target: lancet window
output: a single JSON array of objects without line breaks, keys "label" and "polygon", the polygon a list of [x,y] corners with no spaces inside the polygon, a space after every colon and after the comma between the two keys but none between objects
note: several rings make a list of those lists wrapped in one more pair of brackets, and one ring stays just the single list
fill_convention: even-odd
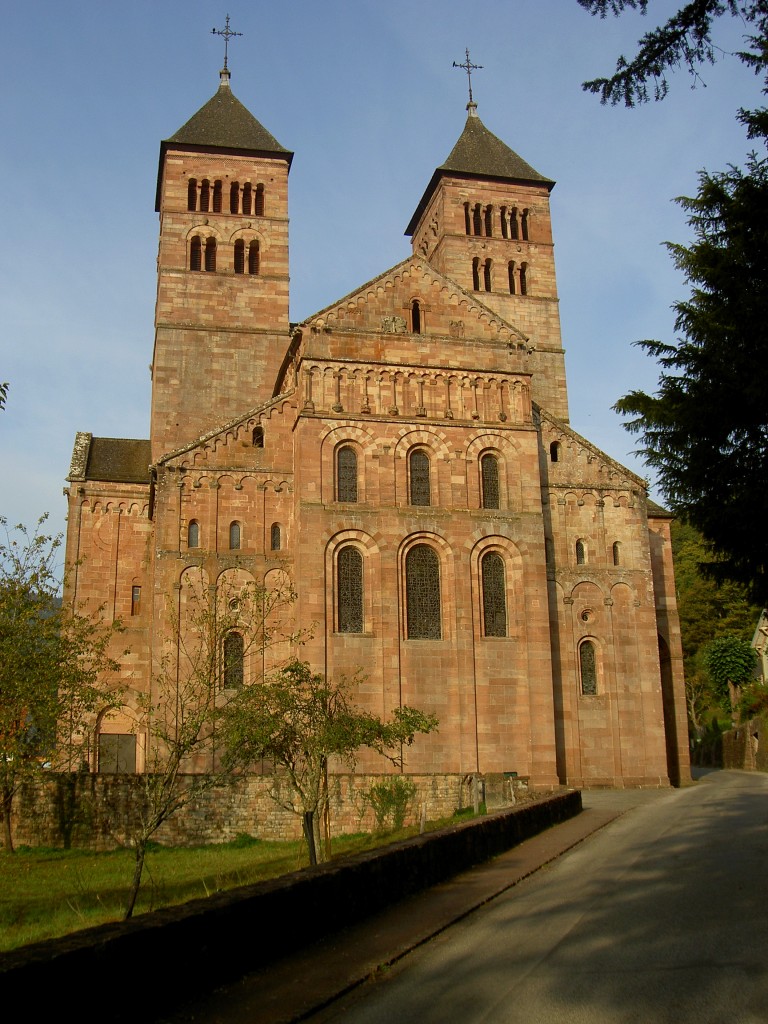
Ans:
[{"label": "lancet window", "polygon": [[406,585],[407,639],[441,639],[441,608],[439,559],[435,549],[425,544],[417,544],[407,552],[405,563]]},{"label": "lancet window", "polygon": [[337,628],[339,633],[363,633],[363,558],[361,552],[351,544],[339,550],[337,561]]},{"label": "lancet window", "polygon": [[485,636],[494,637],[507,637],[507,618],[505,572],[504,562],[501,556],[495,552],[487,552],[481,560],[481,573],[483,612],[483,631]]}]

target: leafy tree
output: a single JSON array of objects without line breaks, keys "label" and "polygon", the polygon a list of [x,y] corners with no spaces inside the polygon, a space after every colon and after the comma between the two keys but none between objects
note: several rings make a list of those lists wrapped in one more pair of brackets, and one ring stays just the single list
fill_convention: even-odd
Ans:
[{"label": "leafy tree", "polygon": [[327,769],[329,759],[334,756],[353,766],[360,747],[367,747],[387,757],[394,765],[402,766],[402,747],[412,743],[417,733],[429,733],[437,728],[438,722],[435,716],[405,706],[394,710],[390,720],[385,722],[355,705],[352,697],[361,677],[331,681],[312,671],[307,663],[295,661],[260,684],[246,688],[231,702],[221,719],[227,759],[232,766],[247,766],[261,759],[269,761],[287,777],[290,795],[283,798],[277,784],[272,795],[281,805],[301,816],[312,863],[316,860],[315,835],[318,811],[327,805]]},{"label": "leafy tree", "polygon": [[706,651],[706,665],[723,705],[727,710],[736,709],[739,689],[754,679],[757,660],[755,651],[747,641],[735,636],[723,636],[711,642]]},{"label": "leafy tree", "polygon": [[98,617],[92,618],[61,606],[57,561],[62,538],[42,533],[47,516],[43,516],[32,533],[22,526],[9,529],[4,518],[0,520],[6,538],[0,542],[0,791],[5,849],[12,852],[11,817],[15,795],[24,781],[41,777],[43,767],[71,772],[81,768],[89,747],[95,718],[122,703],[115,676],[118,666],[108,652],[119,622],[106,627]]},{"label": "leafy tree", "polygon": [[[146,730],[149,746],[144,771],[134,779],[129,840],[135,852],[134,872],[125,910],[125,919],[132,917],[141,883],[148,844],[159,828],[179,810],[211,788],[227,783],[231,766],[223,761],[217,722],[241,693],[257,689],[254,685],[243,688],[243,667],[249,663],[260,673],[267,650],[302,642],[308,633],[292,629],[287,614],[295,595],[286,574],[278,574],[269,588],[258,584],[232,570],[224,574],[216,588],[209,588],[207,575],[200,565],[185,571],[178,594],[169,600],[168,618],[170,625],[166,649],[152,681],[152,693],[139,696],[136,728]],[[234,656],[227,640],[235,634],[239,638]],[[123,807],[115,809],[115,821],[123,821],[126,815]]]}]

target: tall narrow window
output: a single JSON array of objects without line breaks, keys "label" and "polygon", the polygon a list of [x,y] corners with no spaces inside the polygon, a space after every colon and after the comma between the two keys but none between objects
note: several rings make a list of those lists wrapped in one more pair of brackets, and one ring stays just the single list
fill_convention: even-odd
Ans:
[{"label": "tall narrow window", "polygon": [[476,235],[482,235],[482,212],[480,204],[475,204],[473,211],[473,233]]},{"label": "tall narrow window", "polygon": [[222,209],[222,184],[221,180],[215,180],[213,188],[213,195],[212,208],[214,213],[220,213]]},{"label": "tall narrow window", "polygon": [[271,527],[270,536],[270,546],[272,551],[277,551],[281,550],[282,543],[281,528],[278,523],[273,523]]},{"label": "tall narrow window", "polygon": [[409,460],[410,505],[429,506],[431,502],[430,471],[430,462],[429,457],[424,451],[418,450],[411,453]]},{"label": "tall narrow window", "polygon": [[229,531],[229,548],[232,550],[236,550],[240,549],[241,543],[241,527],[239,522],[234,521],[230,524]]},{"label": "tall narrow window", "polygon": [[500,505],[499,470],[498,459],[492,454],[484,454],[481,459],[481,477],[482,507],[488,509],[498,509]]},{"label": "tall narrow window", "polygon": [[205,264],[205,270],[208,272],[214,272],[216,269],[216,242],[215,238],[210,237],[206,240],[204,258]]},{"label": "tall narrow window", "polygon": [[485,209],[484,213],[485,235],[489,237],[493,235],[493,207],[489,204]]},{"label": "tall narrow window", "polygon": [[241,239],[235,240],[234,249],[234,272],[237,274],[243,274],[245,267],[245,242]]},{"label": "tall narrow window", "polygon": [[363,633],[363,560],[361,552],[352,546],[345,546],[339,552],[337,562],[337,613],[338,633]]},{"label": "tall narrow window", "polygon": [[527,295],[528,283],[528,263],[521,263],[519,274],[520,278],[520,295]]},{"label": "tall narrow window", "polygon": [[197,203],[197,180],[193,178],[188,181],[188,211],[195,211]]},{"label": "tall narrow window", "polygon": [[479,267],[480,261],[478,257],[474,257],[472,263],[472,268],[473,290],[479,291],[480,287],[480,282]]},{"label": "tall narrow window", "polygon": [[202,268],[202,243],[199,236],[195,236],[191,239],[190,246],[190,270],[195,271],[200,271]]},{"label": "tall narrow window", "polygon": [[621,543],[617,541],[612,545],[613,566],[621,566]]},{"label": "tall narrow window", "polygon": [[253,240],[249,243],[248,252],[248,273],[251,275],[258,275],[260,267],[260,258],[259,241]]},{"label": "tall narrow window", "polygon": [[336,478],[337,502],[358,502],[357,457],[355,449],[348,445],[338,449],[337,454]]},{"label": "tall narrow window", "polygon": [[502,637],[507,636],[507,623],[505,569],[502,557],[497,552],[489,552],[484,555],[481,562],[482,591],[483,609],[483,631],[485,636]]},{"label": "tall narrow window", "polygon": [[581,539],[577,540],[575,549],[576,553],[576,561],[577,565],[582,565],[586,564],[586,551],[584,543]]},{"label": "tall narrow window", "polygon": [[139,615],[141,607],[141,587],[134,585],[131,589],[131,616],[135,616]]},{"label": "tall narrow window", "polygon": [[259,217],[264,216],[264,185],[259,183],[256,187],[254,195],[254,215]]},{"label": "tall narrow window", "polygon": [[470,206],[469,202],[465,202],[464,205],[465,233],[469,236],[471,233],[471,219]]},{"label": "tall narrow window", "polygon": [[492,291],[492,259],[486,259],[484,266],[484,288],[486,292]]},{"label": "tall narrow window", "polygon": [[243,185],[242,196],[242,213],[245,215],[251,215],[252,199],[252,187],[249,182]]},{"label": "tall narrow window", "polygon": [[199,547],[199,523],[195,520],[191,520],[188,525],[187,538],[187,544],[188,548],[195,548]]},{"label": "tall narrow window", "polygon": [[239,210],[240,188],[239,183],[235,181],[230,185],[230,214],[237,214]]},{"label": "tall narrow window", "polygon": [[200,191],[200,202],[199,209],[203,212],[208,212],[210,203],[210,184],[208,180],[204,179],[201,184]]},{"label": "tall narrow window", "polygon": [[589,640],[584,640],[579,647],[579,658],[581,693],[585,696],[597,695],[597,676],[596,655],[595,646],[593,642]]},{"label": "tall narrow window", "polygon": [[441,639],[441,612],[439,560],[436,551],[427,545],[419,544],[410,549],[406,556],[405,566],[406,580],[407,639]]},{"label": "tall narrow window", "polygon": [[521,232],[523,240],[529,240],[529,210],[525,209],[522,213],[521,222]]},{"label": "tall narrow window", "polygon": [[550,460],[553,464],[560,461],[560,455],[561,447],[559,441],[553,441],[550,445]]},{"label": "tall narrow window", "polygon": [[254,447],[259,448],[264,448],[264,428],[261,426],[257,426],[253,429],[252,442]]},{"label": "tall narrow window", "polygon": [[506,239],[509,237],[508,222],[508,211],[506,206],[502,206],[500,213],[500,222],[502,238]]},{"label": "tall narrow window", "polygon": [[519,240],[519,232],[518,211],[516,207],[513,207],[510,212],[510,234],[512,240]]},{"label": "tall narrow window", "polygon": [[228,632],[224,639],[223,662],[223,689],[242,689],[244,678],[244,643],[243,636],[236,631]]},{"label": "tall narrow window", "polygon": [[509,261],[508,266],[508,281],[510,294],[516,294],[516,266],[515,261]]},{"label": "tall narrow window", "polygon": [[412,302],[411,307],[412,333],[421,334],[421,308],[418,300],[414,299]]}]

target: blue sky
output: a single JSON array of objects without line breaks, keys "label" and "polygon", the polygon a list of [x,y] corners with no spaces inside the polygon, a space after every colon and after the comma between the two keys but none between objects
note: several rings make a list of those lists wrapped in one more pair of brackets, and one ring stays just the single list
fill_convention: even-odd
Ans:
[{"label": "blue sky", "polygon": [[[654,390],[658,368],[630,343],[641,338],[673,339],[671,303],[686,292],[661,243],[690,238],[683,214],[671,199],[696,192],[698,171],[742,163],[750,147],[734,112],[759,101],[759,83],[735,58],[726,56],[696,84],[679,72],[666,101],[634,110],[603,107],[579,88],[583,80],[606,72],[655,21],[632,14],[600,22],[570,0],[385,0],[288,0],[282,4],[237,0],[220,7],[200,0],[29,0],[4,11],[0,55],[3,80],[0,161],[5,196],[0,264],[0,378],[12,384],[6,411],[0,415],[1,515],[30,524],[47,510],[54,530],[64,529],[64,487],[75,431],[118,437],[148,437],[157,229],[154,199],[159,145],[216,92],[224,44],[210,33],[230,11],[232,28],[244,34],[229,45],[233,92],[284,146],[296,152],[290,178],[292,320],[303,319],[404,258],[410,250],[403,232],[435,167],[444,161],[464,126],[467,76],[451,66],[469,48],[473,61],[484,66],[472,79],[483,123],[543,174],[556,180],[552,208],[572,425],[607,453],[646,475],[611,404],[632,387]],[[743,27],[725,18],[719,40],[725,50],[738,48]],[[679,5],[659,0],[650,6],[659,19]]]}]

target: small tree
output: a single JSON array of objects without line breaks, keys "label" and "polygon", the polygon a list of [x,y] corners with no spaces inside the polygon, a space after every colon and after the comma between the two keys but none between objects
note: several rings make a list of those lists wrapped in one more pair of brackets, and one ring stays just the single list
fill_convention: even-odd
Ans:
[{"label": "small tree", "polygon": [[226,783],[231,765],[222,759],[217,720],[236,700],[243,685],[243,668],[250,663],[256,676],[262,676],[264,653],[280,644],[302,643],[308,633],[292,629],[284,616],[296,596],[286,574],[278,573],[269,589],[234,571],[224,575],[216,588],[209,587],[204,569],[197,565],[185,571],[178,592],[169,600],[167,644],[152,682],[152,693],[138,697],[139,719],[137,727],[144,727],[149,735],[145,771],[135,778],[133,817],[129,838],[135,852],[135,867],[125,911],[126,920],[132,916],[141,883],[148,843],[163,823],[210,788]]},{"label": "small tree", "polygon": [[33,533],[20,525],[10,531],[4,518],[0,520],[6,538],[0,545],[0,786],[5,850],[12,851],[11,820],[14,799],[23,781],[40,777],[43,767],[68,771],[80,769],[91,740],[92,727],[97,715],[121,704],[121,695],[114,676],[119,666],[108,654],[115,631],[120,629],[119,622],[106,626],[99,617],[90,617],[61,606],[57,560],[62,538],[42,533],[47,516],[42,516]]},{"label": "small tree", "polygon": [[721,701],[725,709],[732,712],[737,709],[739,688],[753,680],[757,663],[756,653],[748,642],[736,636],[731,635],[715,639],[707,648],[705,655],[706,665]]},{"label": "small tree", "polygon": [[286,775],[291,795],[289,799],[283,798],[276,784],[272,797],[284,807],[301,816],[312,863],[316,862],[317,849],[315,839],[318,813],[327,803],[327,769],[329,757],[335,756],[353,766],[360,748],[367,747],[387,757],[393,765],[402,766],[402,745],[411,745],[417,733],[429,733],[438,727],[436,716],[404,706],[394,710],[390,721],[385,722],[355,705],[351,695],[361,681],[360,676],[333,682],[312,671],[307,663],[295,661],[259,685],[246,688],[229,704],[222,718],[227,760],[231,765],[245,767],[260,759],[266,759]]}]

